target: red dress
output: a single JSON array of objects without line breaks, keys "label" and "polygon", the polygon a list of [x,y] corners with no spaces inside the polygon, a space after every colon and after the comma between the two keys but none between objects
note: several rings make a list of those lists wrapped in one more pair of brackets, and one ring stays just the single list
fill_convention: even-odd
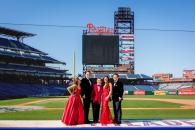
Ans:
[{"label": "red dress", "polygon": [[109,124],[113,122],[110,110],[108,105],[109,101],[109,98],[108,100],[104,99],[109,95],[110,90],[109,85],[108,86],[104,86],[103,90],[102,99],[102,106],[100,118],[100,123],[103,124]]},{"label": "red dress", "polygon": [[64,111],[62,118],[62,120],[61,120],[64,124],[68,125],[72,125],[83,124],[84,122],[84,113],[83,106],[81,101],[80,94],[81,90],[77,88],[76,88],[74,92],[74,95],[70,95],[70,96],[67,103],[65,108]]}]

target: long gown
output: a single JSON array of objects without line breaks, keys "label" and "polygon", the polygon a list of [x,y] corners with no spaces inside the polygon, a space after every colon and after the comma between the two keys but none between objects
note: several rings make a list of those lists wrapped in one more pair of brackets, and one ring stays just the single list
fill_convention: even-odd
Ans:
[{"label": "long gown", "polygon": [[102,106],[100,118],[100,123],[103,124],[109,124],[113,122],[110,110],[108,105],[109,101],[109,99],[107,100],[104,99],[109,95],[110,90],[109,85],[108,86],[104,86],[103,90],[102,99]]},{"label": "long gown", "polygon": [[81,90],[77,88],[76,88],[74,92],[74,95],[70,95],[70,96],[64,110],[64,112],[61,120],[64,124],[68,125],[72,125],[83,124],[84,122],[84,111],[82,103],[80,96],[80,94]]}]

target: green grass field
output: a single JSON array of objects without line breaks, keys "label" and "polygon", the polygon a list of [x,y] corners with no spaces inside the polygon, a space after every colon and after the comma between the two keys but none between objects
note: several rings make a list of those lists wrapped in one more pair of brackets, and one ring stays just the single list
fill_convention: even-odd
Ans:
[{"label": "green grass field", "polygon": [[[124,108],[122,118],[125,119],[169,119],[190,118],[195,118],[195,110],[194,108],[190,109],[183,110],[183,109],[166,110],[163,108],[180,108],[185,104],[180,104],[176,103],[150,100],[137,100],[131,99],[133,100],[124,100],[122,103],[122,108]],[[23,104],[26,106],[41,106],[45,108],[47,108],[43,110],[22,111],[18,112],[8,112],[0,113],[0,120],[60,120],[63,113],[63,110],[66,103],[68,99],[67,97],[46,97],[42,98],[26,98],[20,99],[4,100],[0,100],[0,107],[3,106],[12,106],[29,102],[32,102],[29,104]],[[129,96],[124,96],[124,98],[138,98],[143,99],[141,98],[170,99],[186,99],[184,100],[192,99],[190,100],[195,99],[195,96],[131,96],[127,95]],[[112,103],[113,102],[110,102],[110,106],[112,114],[113,116]],[[92,111],[90,110],[89,116],[91,120],[92,118]],[[137,108],[148,108],[146,109],[135,109]],[[151,108],[161,108],[159,109],[149,109]],[[33,102],[35,101],[41,101],[39,102]],[[128,110],[126,109],[131,108]]]}]

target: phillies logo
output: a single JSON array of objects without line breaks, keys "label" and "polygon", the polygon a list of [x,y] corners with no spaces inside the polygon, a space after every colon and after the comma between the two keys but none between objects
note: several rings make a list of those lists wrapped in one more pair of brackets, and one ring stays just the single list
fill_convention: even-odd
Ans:
[{"label": "phillies logo", "polygon": [[87,27],[87,30],[86,30],[88,34],[114,34],[114,29],[112,28],[108,28],[103,26],[97,27],[91,23],[88,23],[86,27]]}]

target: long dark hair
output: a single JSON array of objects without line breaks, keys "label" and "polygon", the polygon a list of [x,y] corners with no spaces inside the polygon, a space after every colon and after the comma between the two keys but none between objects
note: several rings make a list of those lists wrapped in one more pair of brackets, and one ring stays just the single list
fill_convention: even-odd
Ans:
[{"label": "long dark hair", "polygon": [[[110,80],[108,76],[105,76],[104,79],[107,78],[108,79],[108,83],[109,83],[109,79]],[[105,82],[104,83],[105,85]]]}]

